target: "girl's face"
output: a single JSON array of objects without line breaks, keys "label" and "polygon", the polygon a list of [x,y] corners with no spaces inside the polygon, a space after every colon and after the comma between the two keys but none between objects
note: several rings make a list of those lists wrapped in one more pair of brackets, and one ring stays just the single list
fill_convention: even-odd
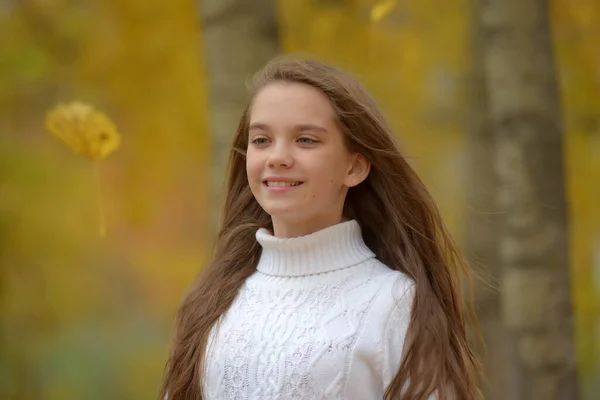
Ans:
[{"label": "girl's face", "polygon": [[367,177],[369,170],[369,163],[362,155],[350,153],[344,144],[343,134],[336,121],[335,114],[328,97],[316,88],[299,83],[277,82],[266,86],[256,95],[250,112],[249,140],[246,162],[249,185],[258,203],[272,218],[275,235],[281,237],[293,237],[305,235],[341,222],[344,201],[349,187],[357,185]]}]

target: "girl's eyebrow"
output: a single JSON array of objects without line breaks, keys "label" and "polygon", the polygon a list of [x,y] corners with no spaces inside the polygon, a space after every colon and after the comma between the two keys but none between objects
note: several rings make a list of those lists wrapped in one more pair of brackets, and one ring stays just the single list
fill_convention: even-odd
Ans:
[{"label": "girl's eyebrow", "polygon": [[301,124],[296,126],[296,130],[303,131],[318,131],[327,132],[327,129],[324,127],[319,125],[309,124]]},{"label": "girl's eyebrow", "polygon": [[249,124],[249,130],[256,129],[265,130],[269,130],[268,126],[266,124],[257,122],[256,122]]},{"label": "girl's eyebrow", "polygon": [[[314,124],[299,124],[294,127],[294,130],[299,131],[318,131],[327,132],[326,128],[322,126]],[[271,130],[267,124],[258,122],[254,122],[249,125],[249,130],[257,129],[267,131]]]}]

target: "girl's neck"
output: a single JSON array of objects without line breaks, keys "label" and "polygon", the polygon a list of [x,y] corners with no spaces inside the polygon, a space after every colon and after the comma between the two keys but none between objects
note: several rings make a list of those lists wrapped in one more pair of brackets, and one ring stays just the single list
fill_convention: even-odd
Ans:
[{"label": "girl's neck", "polygon": [[275,216],[272,217],[273,233],[274,236],[280,238],[295,238],[309,235],[340,223],[347,220],[342,215],[333,215],[331,216],[321,216],[307,220],[300,221],[283,218]]}]

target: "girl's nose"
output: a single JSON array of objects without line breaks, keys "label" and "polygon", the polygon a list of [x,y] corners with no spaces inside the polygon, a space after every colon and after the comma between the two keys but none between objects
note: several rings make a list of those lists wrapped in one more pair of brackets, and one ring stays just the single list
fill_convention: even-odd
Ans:
[{"label": "girl's nose", "polygon": [[269,167],[283,167],[288,168],[293,165],[293,159],[291,150],[288,146],[284,145],[280,145],[278,146],[273,146],[272,150],[268,158],[267,163]]}]

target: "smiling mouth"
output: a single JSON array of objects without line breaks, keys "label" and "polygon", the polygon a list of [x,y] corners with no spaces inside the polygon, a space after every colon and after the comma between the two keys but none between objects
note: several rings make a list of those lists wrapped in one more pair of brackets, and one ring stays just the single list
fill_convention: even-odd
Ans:
[{"label": "smiling mouth", "polygon": [[264,181],[263,184],[264,184],[268,187],[293,187],[301,185],[304,182],[298,181]]}]

